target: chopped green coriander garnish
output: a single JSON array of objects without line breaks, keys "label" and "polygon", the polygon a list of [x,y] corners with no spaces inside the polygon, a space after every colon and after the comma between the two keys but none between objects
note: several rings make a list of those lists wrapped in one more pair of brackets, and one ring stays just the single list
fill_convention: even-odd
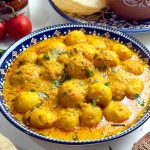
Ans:
[{"label": "chopped green coriander garnish", "polygon": [[65,72],[60,80],[54,80],[53,83],[54,84],[53,88],[59,88],[63,83],[65,81],[68,79],[67,72],[66,74]]},{"label": "chopped green coriander garnish", "polygon": [[37,107],[39,108],[43,103],[44,102],[39,102],[41,103],[38,103]]},{"label": "chopped green coriander garnish", "polygon": [[50,60],[50,58],[48,54],[46,53],[44,53],[44,58],[48,60]]},{"label": "chopped green coriander garnish", "polygon": [[16,70],[15,74],[20,74],[21,72],[21,70]]},{"label": "chopped green coriander garnish", "polygon": [[108,86],[110,85],[110,82],[107,82],[103,85]]},{"label": "chopped green coriander garnish", "polygon": [[29,90],[32,92],[33,92],[37,91],[34,89]]},{"label": "chopped green coriander garnish", "polygon": [[68,78],[68,76],[66,72],[64,72],[62,76],[61,81],[62,82],[66,81]]},{"label": "chopped green coriander garnish", "polygon": [[141,94],[137,93],[137,95],[136,93],[134,97],[137,102],[140,106],[144,106],[145,103],[143,97],[142,99]]},{"label": "chopped green coriander garnish", "polygon": [[42,92],[38,92],[37,94],[41,97],[45,99],[48,97],[46,93]]},{"label": "chopped green coriander garnish", "polygon": [[99,74],[104,78],[108,75],[105,73],[101,73],[103,74]]},{"label": "chopped green coriander garnish", "polygon": [[134,97],[136,99],[141,97],[141,95],[137,93],[136,93]]},{"label": "chopped green coriander garnish", "polygon": [[66,54],[68,52],[64,51],[62,51],[55,49],[53,49],[50,51],[52,55],[57,55]]},{"label": "chopped green coriander garnish", "polygon": [[62,85],[61,80],[54,80],[53,83],[57,88],[61,86]]},{"label": "chopped green coriander garnish", "polygon": [[91,70],[87,68],[88,69],[85,69],[87,74],[89,77],[93,77],[94,75],[94,74],[93,70]]},{"label": "chopped green coriander garnish", "polygon": [[100,81],[97,79],[93,81],[93,85],[95,83],[98,83]]},{"label": "chopped green coriander garnish", "polygon": [[68,95],[67,92],[64,92],[59,96],[63,97]]},{"label": "chopped green coriander garnish", "polygon": [[94,99],[92,100],[92,104],[94,107],[98,104],[97,103],[96,99]]},{"label": "chopped green coriander garnish", "polygon": [[53,49],[49,52],[51,52],[51,54],[55,55],[59,53],[59,51],[55,49]]}]

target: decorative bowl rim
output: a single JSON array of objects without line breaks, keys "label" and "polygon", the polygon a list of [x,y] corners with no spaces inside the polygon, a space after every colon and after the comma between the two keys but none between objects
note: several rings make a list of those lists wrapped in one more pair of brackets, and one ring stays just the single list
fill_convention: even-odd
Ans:
[{"label": "decorative bowl rim", "polygon": [[[5,103],[4,105],[5,100],[0,95],[0,110],[1,112],[9,122],[22,131],[27,134],[31,136],[41,140],[50,142],[55,143],[62,144],[75,145],[79,145],[92,144],[101,143],[117,139],[130,133],[138,128],[142,125],[149,119],[150,115],[150,111],[149,107],[148,109],[145,113],[140,119],[140,120],[135,123],[134,125],[120,133],[119,134],[104,138],[104,139],[91,140],[77,141],[73,141],[61,140],[53,138],[48,137],[43,135],[41,135],[31,130],[25,126],[16,121],[9,113],[10,113],[6,108]],[[144,51],[148,58],[149,57],[150,59],[150,51],[141,43],[138,40],[131,36],[127,34],[113,28],[104,26],[100,26],[92,24],[59,24],[61,25],[57,25],[43,28],[36,31],[35,31],[16,42],[11,46],[10,46],[7,50],[3,55],[0,60],[0,70],[3,62],[7,57],[16,47],[20,45],[27,40],[33,38],[38,35],[43,34],[46,32],[59,30],[60,29],[64,29],[83,28],[92,29],[96,30],[109,32],[116,35],[128,40],[133,43],[142,50]]]}]

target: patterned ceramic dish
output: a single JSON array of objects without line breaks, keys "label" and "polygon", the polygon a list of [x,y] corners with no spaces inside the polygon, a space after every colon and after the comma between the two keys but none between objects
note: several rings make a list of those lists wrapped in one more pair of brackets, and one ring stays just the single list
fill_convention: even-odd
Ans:
[{"label": "patterned ceramic dish", "polygon": [[[20,40],[11,46],[5,53],[0,60],[0,109],[2,113],[7,119],[9,122],[22,131],[29,135],[45,141],[47,141],[62,144],[73,144],[71,145],[91,144],[104,142],[119,138],[133,131],[142,125],[150,116],[150,109],[148,108],[146,112],[144,114],[134,125],[120,133],[116,135],[104,138],[104,139],[91,140],[81,141],[65,141],[47,137],[39,134],[35,132],[23,125],[18,122],[13,116],[9,110],[3,98],[3,83],[5,79],[5,75],[8,69],[11,65],[15,58],[25,50],[32,45],[40,41],[42,41],[50,37],[56,36],[59,35],[65,35],[69,33],[71,31],[76,29],[84,31],[87,34],[94,34],[99,35],[116,40],[130,47],[131,48],[136,50],[139,55],[143,58],[149,58],[146,60],[149,60],[150,56],[150,52],[138,41],[132,37],[121,32],[117,30],[113,29],[109,27],[97,26],[90,24],[63,24],[65,25],[60,25],[49,27],[36,31],[25,37]],[[150,61],[149,64],[150,66]]]},{"label": "patterned ceramic dish", "polygon": [[[139,33],[150,32],[150,20],[143,21],[141,22],[135,21],[131,22],[120,18],[112,12],[109,8],[105,9],[100,13],[99,12],[92,15],[86,16],[82,16],[72,15],[62,11],[57,7],[55,5],[52,1],[53,0],[49,0],[49,1],[51,5],[58,14],[59,14],[66,19],[73,23],[93,23],[98,25],[109,26],[110,26],[119,30],[123,32],[130,33]],[[143,0],[139,0],[141,1]]]},{"label": "patterned ceramic dish", "polygon": [[150,19],[150,1],[148,0],[137,0],[139,1],[135,0],[108,0],[108,4],[113,11],[120,16],[122,16],[122,18],[125,18],[129,20],[136,20],[138,21],[143,20]]}]

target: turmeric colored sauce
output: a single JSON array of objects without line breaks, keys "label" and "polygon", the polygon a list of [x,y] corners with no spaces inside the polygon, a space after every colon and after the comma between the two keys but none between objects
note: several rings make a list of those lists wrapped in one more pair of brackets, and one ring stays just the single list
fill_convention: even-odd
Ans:
[{"label": "turmeric colored sauce", "polygon": [[150,71],[148,65],[132,50],[123,45],[105,38],[94,35],[85,35],[79,31],[74,31],[65,36],[56,37],[45,40],[27,49],[16,59],[8,70],[4,84],[4,98],[10,110],[14,117],[37,133],[53,138],[72,141],[73,140],[90,140],[101,139],[113,135],[115,135],[132,126],[143,114],[149,104],[150,96]]}]

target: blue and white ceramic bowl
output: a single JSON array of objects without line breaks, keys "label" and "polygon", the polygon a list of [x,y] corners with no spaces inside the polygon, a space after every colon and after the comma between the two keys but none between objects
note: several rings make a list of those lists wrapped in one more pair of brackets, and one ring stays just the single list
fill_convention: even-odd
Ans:
[{"label": "blue and white ceramic bowl", "polygon": [[138,41],[134,38],[128,35],[117,30],[113,29],[109,27],[98,26],[89,24],[63,24],[65,25],[60,25],[44,28],[40,30],[34,32],[25,37],[18,41],[10,47],[8,49],[5,53],[0,60],[0,109],[2,113],[6,118],[9,122],[22,131],[29,135],[45,141],[47,141],[62,144],[70,144],[74,145],[89,144],[99,143],[109,141],[123,136],[133,131],[142,125],[150,116],[150,109],[148,108],[144,115],[132,126],[126,130],[116,135],[104,138],[105,139],[89,140],[91,139],[84,141],[65,141],[57,139],[47,137],[39,134],[31,130],[24,125],[20,124],[13,116],[9,110],[3,98],[3,83],[5,79],[5,75],[7,71],[16,57],[29,47],[37,42],[42,41],[48,38],[55,36],[68,34],[70,31],[75,30],[75,29],[84,31],[87,34],[94,34],[102,36],[116,40],[126,45],[134,50],[136,50],[139,55],[147,60],[149,60],[150,56],[150,51]]},{"label": "blue and white ceramic bowl", "polygon": [[51,5],[57,13],[63,17],[64,18],[73,23],[91,23],[99,25],[108,26],[110,26],[123,32],[130,33],[141,33],[150,32],[150,19],[145,21],[128,21],[123,19],[119,17],[112,11],[108,8],[105,9],[100,12],[87,16],[79,16],[71,14],[64,12],[57,7],[52,1],[53,0],[49,0],[49,1]]}]

